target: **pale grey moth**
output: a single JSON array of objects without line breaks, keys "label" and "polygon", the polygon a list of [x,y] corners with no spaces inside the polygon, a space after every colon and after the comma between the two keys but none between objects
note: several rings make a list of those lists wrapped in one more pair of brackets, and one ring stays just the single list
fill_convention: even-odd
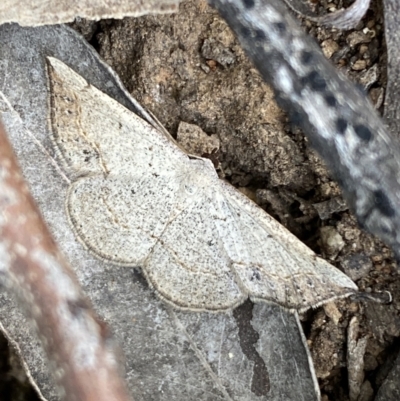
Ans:
[{"label": "pale grey moth", "polygon": [[292,310],[304,310],[336,298],[353,294],[358,288],[346,275],[316,255],[287,230],[255,204],[227,183],[219,179],[210,160],[187,155],[166,136],[113,99],[89,84],[65,64],[54,58],[48,58],[49,93],[51,122],[54,143],[72,181],[67,198],[67,211],[70,223],[80,241],[94,254],[115,264],[141,267],[147,280],[161,298],[181,308],[216,311],[231,309],[248,299],[274,302]]}]

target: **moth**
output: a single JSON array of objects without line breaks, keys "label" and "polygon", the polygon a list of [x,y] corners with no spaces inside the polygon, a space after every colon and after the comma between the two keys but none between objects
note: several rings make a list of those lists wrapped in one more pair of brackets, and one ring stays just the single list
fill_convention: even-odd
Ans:
[{"label": "moth", "polygon": [[302,311],[340,297],[348,296],[357,291],[356,285],[343,273],[319,257],[264,211],[229,184],[219,179],[210,160],[188,155],[163,133],[96,88],[58,59],[49,57],[47,61],[51,131],[57,152],[72,182],[67,194],[66,208],[70,224],[80,242],[93,254],[114,264],[140,267],[147,280],[161,298],[177,307],[193,310],[223,311],[234,308],[249,298],[254,301],[274,302],[290,310]]}]

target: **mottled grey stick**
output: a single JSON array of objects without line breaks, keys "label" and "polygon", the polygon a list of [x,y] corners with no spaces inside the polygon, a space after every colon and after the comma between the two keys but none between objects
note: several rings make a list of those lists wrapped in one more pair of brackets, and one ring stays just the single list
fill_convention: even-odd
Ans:
[{"label": "mottled grey stick", "polygon": [[304,33],[280,0],[210,0],[210,4],[217,9],[237,35],[243,47],[264,78],[273,88],[279,105],[287,111],[293,123],[299,125],[333,172],[336,179],[342,187],[346,199],[362,226],[380,238],[393,248],[398,259],[400,254],[400,148],[396,140],[390,136],[366,95],[355,87],[349,80],[339,73],[329,61],[324,57],[316,43]]},{"label": "mottled grey stick", "polygon": [[400,134],[400,96],[398,88],[400,81],[400,32],[399,28],[400,24],[400,0],[384,0],[384,18],[385,38],[387,49],[388,64],[387,67],[387,86],[385,96],[385,117],[390,133],[398,137]]}]

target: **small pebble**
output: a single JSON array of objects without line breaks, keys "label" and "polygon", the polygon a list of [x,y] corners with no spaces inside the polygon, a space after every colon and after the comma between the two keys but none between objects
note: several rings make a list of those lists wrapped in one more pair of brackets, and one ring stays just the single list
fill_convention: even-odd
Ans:
[{"label": "small pebble", "polygon": [[367,43],[371,42],[371,37],[367,34],[362,31],[354,31],[347,36],[346,40],[347,44],[351,47],[354,47],[358,45],[363,43]]},{"label": "small pebble", "polygon": [[348,255],[341,260],[341,266],[345,273],[354,281],[356,281],[368,275],[373,266],[371,259],[366,255],[362,253],[354,253],[356,254]]},{"label": "small pebble", "polygon": [[324,55],[325,55],[326,58],[330,59],[334,53],[338,50],[339,50],[339,46],[338,43],[331,39],[327,39],[321,43],[321,47]]},{"label": "small pebble", "polygon": [[336,258],[336,257],[345,245],[345,243],[342,237],[334,227],[330,226],[321,227],[320,231],[322,246],[324,250],[328,257],[332,260]]},{"label": "small pebble", "polygon": [[326,304],[323,307],[326,314],[335,324],[336,325],[338,324],[342,315],[334,302],[330,302]]},{"label": "small pebble", "polygon": [[352,66],[351,68],[356,71],[360,71],[365,69],[367,66],[367,61],[365,60],[357,60]]}]

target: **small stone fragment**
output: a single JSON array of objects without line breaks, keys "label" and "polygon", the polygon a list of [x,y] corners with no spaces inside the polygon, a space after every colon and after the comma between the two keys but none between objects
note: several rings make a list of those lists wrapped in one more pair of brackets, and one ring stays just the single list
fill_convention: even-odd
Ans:
[{"label": "small stone fragment", "polygon": [[365,69],[367,65],[367,64],[366,60],[357,60],[352,66],[351,68],[356,71],[360,71]]},{"label": "small stone fragment", "polygon": [[[325,313],[321,313],[324,319],[318,323],[320,330],[317,330],[317,335],[313,338],[311,343],[309,343],[315,368],[316,376],[321,379],[325,379],[331,375],[331,372],[338,368],[344,361],[344,355],[339,354],[338,350],[344,339],[344,334],[340,325],[336,325],[333,321],[326,319]],[[312,324],[312,331],[316,329],[316,325]]]},{"label": "small stone fragment", "polygon": [[373,104],[374,104],[375,109],[379,109],[382,105],[384,100],[384,89],[382,88],[372,88],[369,93],[369,95]]},{"label": "small stone fragment", "polygon": [[[330,181],[322,183],[321,182],[320,188],[320,192],[322,197],[327,198],[339,197],[341,193],[340,187],[339,187],[337,183]],[[322,174],[326,175],[327,177],[328,173],[324,173],[321,167]]]},{"label": "small stone fragment", "polygon": [[376,25],[376,21],[374,20],[369,20],[366,25],[366,27],[370,29],[374,27]]},{"label": "small stone fragment", "polygon": [[339,50],[339,46],[337,42],[332,39],[327,39],[321,43],[321,47],[324,54],[326,58],[330,59],[334,53],[338,50]]},{"label": "small stone fragment", "polygon": [[209,67],[211,71],[215,71],[217,67],[217,62],[215,60],[211,59],[210,60],[206,60],[206,63],[208,67]]},{"label": "small stone fragment", "polygon": [[362,253],[358,253],[350,255],[343,258],[341,262],[341,266],[345,273],[354,281],[356,281],[364,277],[369,273],[373,266],[371,259],[366,255]]},{"label": "small stone fragment", "polygon": [[326,314],[336,325],[338,324],[342,315],[334,302],[330,302],[326,304],[323,307]]},{"label": "small stone fragment", "polygon": [[337,231],[334,227],[330,226],[321,227],[320,231],[322,246],[324,250],[328,257],[332,260],[336,258],[336,257],[343,248],[345,244],[341,235]]},{"label": "small stone fragment", "polygon": [[378,66],[379,65],[375,64],[373,66],[361,74],[359,78],[359,83],[363,86],[365,90],[367,90],[375,83],[376,83],[379,77],[379,71]]},{"label": "small stone fragment", "polygon": [[212,38],[208,39],[205,39],[201,49],[201,53],[204,58],[208,60],[214,60],[225,68],[235,63],[236,57],[234,53],[230,49],[226,47],[220,42]]},{"label": "small stone fragment", "polygon": [[367,45],[366,44],[362,44],[359,49],[359,53],[361,57],[362,56],[367,53],[367,52],[369,49]]},{"label": "small stone fragment", "polygon": [[342,197],[338,196],[325,201],[314,204],[313,206],[316,210],[321,220],[326,220],[331,217],[333,213],[344,211],[348,209],[348,207],[346,203]]},{"label": "small stone fragment", "polygon": [[358,44],[367,43],[371,42],[371,37],[362,31],[354,31],[347,36],[346,41],[350,47],[354,47],[358,45]]}]

